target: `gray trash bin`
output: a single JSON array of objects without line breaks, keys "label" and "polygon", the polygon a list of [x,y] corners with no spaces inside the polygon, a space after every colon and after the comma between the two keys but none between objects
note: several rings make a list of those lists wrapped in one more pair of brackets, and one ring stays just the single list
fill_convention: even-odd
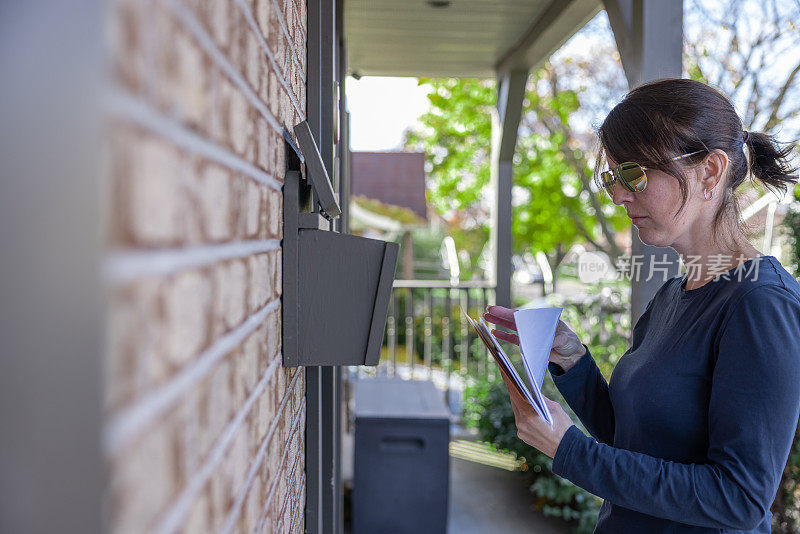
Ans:
[{"label": "gray trash bin", "polygon": [[449,472],[449,413],[440,391],[430,382],[389,379],[362,379],[355,382],[355,421],[353,511],[353,534],[423,534],[432,533],[441,534],[446,533]]}]

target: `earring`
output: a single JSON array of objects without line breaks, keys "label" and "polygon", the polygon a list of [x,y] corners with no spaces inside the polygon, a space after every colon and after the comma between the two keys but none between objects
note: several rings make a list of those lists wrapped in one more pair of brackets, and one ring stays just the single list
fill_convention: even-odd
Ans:
[{"label": "earring", "polygon": [[707,189],[704,189],[704,197],[706,200],[710,200],[713,198],[713,194],[714,192],[712,188],[710,195]]}]

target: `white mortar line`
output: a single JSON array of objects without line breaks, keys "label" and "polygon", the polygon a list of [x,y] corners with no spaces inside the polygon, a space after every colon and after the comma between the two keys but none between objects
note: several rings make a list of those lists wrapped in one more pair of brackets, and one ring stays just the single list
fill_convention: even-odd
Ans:
[{"label": "white mortar line", "polygon": [[[301,67],[300,62],[300,57],[295,48],[286,24],[283,13],[275,0],[273,0],[273,6],[276,11],[279,23],[283,32],[288,47],[291,53],[292,61],[297,64],[298,67]],[[305,32],[303,32],[303,37],[305,41]],[[302,67],[301,69],[300,68],[302,74]],[[296,11],[296,4],[295,9]]]},{"label": "white mortar line", "polygon": [[216,363],[237,346],[262,323],[269,313],[277,309],[281,299],[275,299],[267,304],[232,331],[220,337],[213,345],[203,352],[191,363],[183,367],[169,382],[145,393],[141,399],[112,416],[105,426],[103,434],[103,446],[106,457],[112,457],[117,453],[133,438],[138,435],[157,419],[212,370]]},{"label": "white mortar line", "polygon": [[276,76],[281,83],[292,102],[297,112],[302,116],[303,114],[291,87],[286,80],[282,71],[260,30],[250,7],[245,0],[236,0],[248,23],[251,29],[256,36],[276,72]]},{"label": "white mortar line", "polygon": [[[222,533],[227,534],[233,531],[241,509],[250,487],[258,472],[265,455],[267,447],[278,423],[278,418],[275,418],[271,424],[266,436],[263,441],[253,461],[244,485],[232,506],[228,516],[221,530]],[[276,413],[282,415],[291,393],[293,392],[295,384],[300,375],[304,373],[303,368],[298,368],[286,392],[288,392]],[[296,425],[298,420],[303,411],[301,407],[298,411],[292,424],[293,429]],[[273,483],[273,488],[275,483],[280,475],[275,475]],[[287,439],[287,444],[292,438],[293,430]]]},{"label": "white mortar line", "polygon": [[151,276],[164,276],[187,269],[209,265],[229,259],[239,258],[280,249],[280,240],[276,239],[243,241],[219,244],[199,245],[173,249],[149,250],[124,250],[110,251],[106,256],[103,263],[104,280],[110,285],[119,285],[140,278]]},{"label": "white mortar line", "polygon": [[[296,66],[297,66],[297,70],[304,85],[307,81],[307,77],[303,69],[302,60],[301,56],[298,50],[294,48],[294,44],[291,44],[290,47],[293,52],[292,59]],[[307,38],[305,30],[299,25],[299,29],[303,43],[307,45]],[[298,12],[297,7],[295,3],[295,9],[293,9],[293,12]],[[296,19],[299,24],[299,17],[296,17]],[[287,42],[289,39],[287,36]]]},{"label": "white mortar line", "polygon": [[[256,531],[261,531],[264,522],[268,514],[269,505],[278,485],[278,477],[276,476],[273,480],[267,497],[265,500],[265,505],[257,523]],[[287,440],[287,444],[282,457],[278,470],[279,474],[285,463],[288,453],[290,447],[288,445],[294,435],[298,421],[299,423],[300,416],[304,411],[301,407],[298,412],[292,425],[292,430]]]},{"label": "white mortar line", "polygon": [[[284,514],[291,501],[294,494],[294,490],[292,487],[292,482],[294,482],[297,471],[300,461],[300,455],[297,455],[292,465],[289,477],[288,488],[289,486],[289,493],[285,496],[283,504],[279,513],[279,516]],[[263,527],[263,523],[258,525],[256,531],[260,531]],[[266,514],[263,519],[266,520]]]},{"label": "white mortar line", "polygon": [[251,410],[254,403],[264,392],[265,388],[272,376],[278,368],[282,358],[280,353],[271,363],[241,409],[237,413],[233,420],[227,425],[207,455],[207,459],[203,466],[197,471],[167,512],[162,515],[153,532],[158,533],[172,533],[179,529],[185,517],[191,510],[197,495],[200,493],[229,448],[237,432]]},{"label": "white mortar line", "polygon": [[[226,73],[233,83],[237,85],[254,107],[258,109],[267,121],[277,132],[282,132],[282,126],[266,105],[259,97],[237,69],[229,62],[227,58],[217,46],[190,10],[184,6],[177,0],[163,0],[169,9],[181,20],[184,25],[194,36],[202,47],[209,55],[221,70]],[[298,113],[303,121],[305,115],[298,109]]]},{"label": "white mortar line", "polygon": [[[303,41],[307,43],[307,33],[306,29],[303,24],[301,17],[300,10],[296,1],[294,3],[294,7],[293,11],[295,16],[295,20],[298,28],[301,34]],[[305,82],[305,76],[303,73],[301,67],[301,75],[303,75],[303,79]]]},{"label": "white mortar line", "polygon": [[[306,475],[305,470],[304,470],[298,483],[298,492],[303,489],[305,481]],[[295,523],[296,518],[297,520],[297,515],[293,514],[292,516],[292,520],[290,525],[289,532],[291,533]]]},{"label": "white mortar line", "polygon": [[[128,119],[145,128],[162,136],[166,139],[187,150],[203,156],[233,170],[239,171],[255,180],[280,192],[282,184],[270,174],[258,168],[251,163],[226,149],[208,140],[199,134],[172,120],[162,116],[145,102],[120,89],[111,91],[107,98],[107,104],[110,112],[118,116]],[[282,129],[277,127],[277,131],[282,137]]]}]

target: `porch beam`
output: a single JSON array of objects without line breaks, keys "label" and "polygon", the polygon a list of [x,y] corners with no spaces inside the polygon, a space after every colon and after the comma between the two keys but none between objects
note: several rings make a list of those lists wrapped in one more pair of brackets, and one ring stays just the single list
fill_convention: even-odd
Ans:
[{"label": "porch beam", "polygon": [[[649,81],[669,77],[682,77],[683,2],[656,0],[603,0],[616,41],[629,87],[633,88]],[[658,267],[665,266],[667,279],[678,275],[680,271],[679,255],[671,248],[646,245],[639,240],[638,229],[632,225],[632,257],[641,257],[640,275],[631,278],[631,324],[635,324],[650,300],[666,279],[657,269],[652,271],[654,261],[658,261]]]},{"label": "porch beam", "polygon": [[513,70],[532,70],[536,68],[548,58],[602,9],[602,3],[597,0],[552,0],[544,10],[540,16],[533,20],[528,28],[515,43],[504,53],[500,55],[496,67],[497,72],[509,72]]}]

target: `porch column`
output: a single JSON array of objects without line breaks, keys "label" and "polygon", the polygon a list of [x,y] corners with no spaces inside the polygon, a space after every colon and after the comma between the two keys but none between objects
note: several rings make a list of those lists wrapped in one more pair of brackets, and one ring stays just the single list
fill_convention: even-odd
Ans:
[{"label": "porch column", "polygon": [[511,307],[512,245],[511,223],[512,219],[511,192],[512,186],[513,155],[515,147],[528,75],[528,69],[513,69],[498,75],[497,113],[493,115],[492,131],[491,182],[494,194],[490,234],[490,244],[493,260],[492,280],[496,288],[496,305]]},{"label": "porch column", "polygon": [[[340,534],[343,530],[343,523],[340,467],[341,463],[341,414],[340,410],[342,371],[340,366],[310,366],[305,368],[306,377],[306,436],[305,456],[306,490],[305,531],[309,534]],[[307,5],[307,119],[335,191],[340,192],[340,172],[334,121],[337,117],[338,102],[334,102],[335,86],[341,71],[338,63],[341,59],[336,37],[341,34],[341,2],[333,0],[308,0]],[[329,224],[332,231],[342,231],[343,218]]]},{"label": "porch column", "polygon": [[[679,1],[647,0],[603,0],[620,55],[624,71],[630,88],[661,78],[682,76],[683,3]],[[659,261],[658,268],[665,265],[663,261],[666,254],[667,268],[666,278],[678,275],[680,266],[679,256],[673,249],[666,247],[655,247],[643,244],[638,235],[638,228],[632,225],[632,257],[641,259],[640,275],[631,279],[631,325],[635,324],[649,301],[665,280],[661,270],[655,270],[648,281],[654,261]]]},{"label": "porch column", "polygon": [[71,2],[48,0],[41,2],[5,2],[0,8],[4,31],[0,32],[0,66],[5,77],[0,92],[0,115],[5,131],[0,142],[0,247],[3,267],[0,276],[0,461],[0,532],[48,533],[53,532],[103,533],[103,506],[108,479],[102,446],[109,433],[104,411],[105,317],[103,263],[106,243],[98,225],[105,215],[101,206],[112,172],[107,164],[112,149],[102,141],[108,135],[106,79],[107,69],[103,33],[105,4],[94,0]]}]

